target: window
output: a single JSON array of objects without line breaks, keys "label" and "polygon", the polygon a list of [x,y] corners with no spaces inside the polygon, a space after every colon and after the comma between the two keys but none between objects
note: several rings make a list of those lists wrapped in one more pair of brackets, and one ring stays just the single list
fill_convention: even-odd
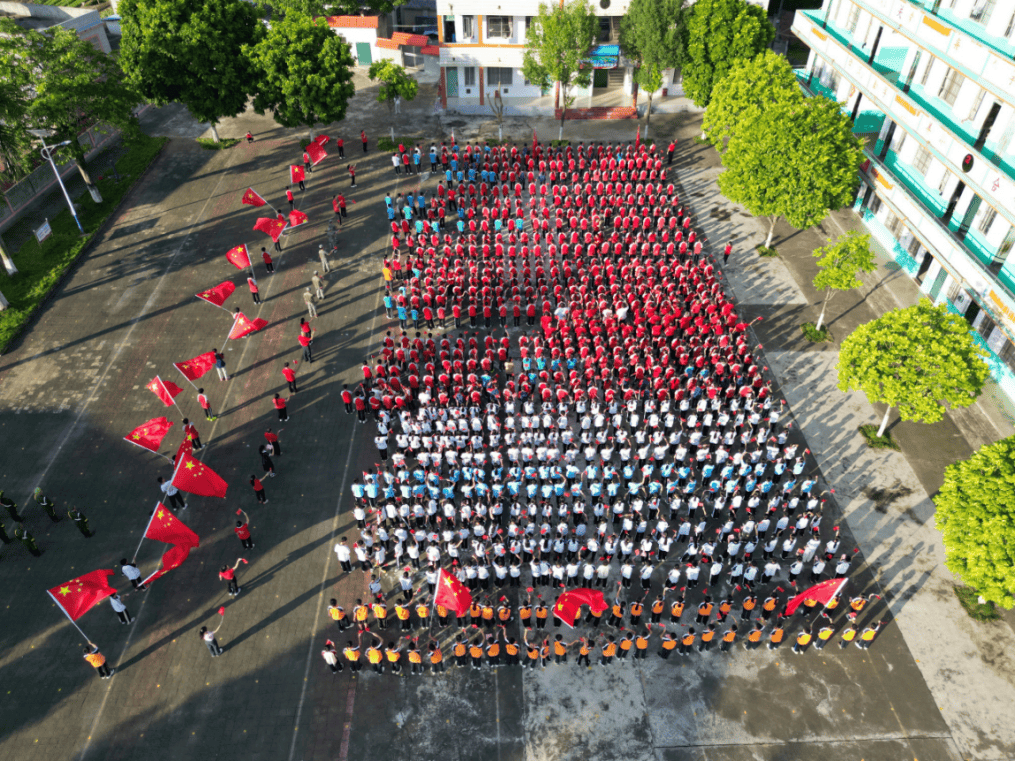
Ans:
[{"label": "window", "polygon": [[673,70],[672,83],[675,86],[681,84],[682,80],[682,68],[676,68]]},{"label": "window", "polygon": [[512,37],[512,18],[508,16],[489,16],[487,20],[487,36],[490,38],[508,38]]},{"label": "window", "polygon": [[972,8],[970,12],[969,17],[983,25],[987,24],[996,4],[996,0],[975,0]]},{"label": "window", "polygon": [[987,205],[977,225],[977,229],[984,235],[988,234],[990,229],[996,218],[996,211]]},{"label": "window", "polygon": [[888,211],[886,219],[884,220],[886,228],[891,232],[893,236],[897,239],[902,235],[904,228],[902,220],[892,212]]},{"label": "window", "polygon": [[472,87],[476,85],[476,71],[475,67],[463,67],[463,83],[465,87]]},{"label": "window", "polygon": [[525,25],[526,37],[528,33],[532,28],[534,17],[532,16],[526,16],[525,21]]},{"label": "window", "polygon": [[925,87],[929,79],[933,66],[935,59],[928,56],[921,80],[921,86]]},{"label": "window", "polygon": [[948,185],[951,178],[951,173],[946,169],[943,173],[940,181],[938,185],[938,189],[939,195],[943,195]]},{"label": "window", "polygon": [[501,67],[488,67],[486,69],[488,86],[494,87],[503,86],[510,86],[512,82],[513,69]]},{"label": "window", "polygon": [[972,121],[974,120],[985,97],[985,90],[981,88],[978,88],[978,93],[972,102],[968,117],[965,121]]},{"label": "window", "polygon": [[475,16],[471,15],[464,15],[462,18],[462,37],[465,39],[470,39],[475,37]]},{"label": "window", "polygon": [[1005,30],[1004,37],[1010,37],[1012,32],[1015,27],[1015,13],[1013,13],[1009,20]]},{"label": "window", "polygon": [[912,166],[922,175],[925,177],[931,165],[932,156],[929,150],[920,145],[917,150],[912,162]]},{"label": "window", "polygon": [[948,71],[943,80],[938,96],[949,105],[953,106],[956,100],[964,80],[964,77],[956,70],[949,67]]},{"label": "window", "polygon": [[860,7],[854,4],[850,12],[847,22],[846,27],[849,33],[854,34],[859,20],[860,12]]}]

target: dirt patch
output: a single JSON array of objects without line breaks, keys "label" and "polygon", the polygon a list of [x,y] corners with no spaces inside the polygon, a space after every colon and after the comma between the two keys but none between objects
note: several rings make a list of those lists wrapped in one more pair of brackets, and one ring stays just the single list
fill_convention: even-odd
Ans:
[{"label": "dirt patch", "polygon": [[891,486],[886,488],[868,486],[863,489],[864,496],[871,500],[876,511],[883,514],[887,513],[889,507],[892,503],[913,493],[913,489],[906,487],[897,481]]}]

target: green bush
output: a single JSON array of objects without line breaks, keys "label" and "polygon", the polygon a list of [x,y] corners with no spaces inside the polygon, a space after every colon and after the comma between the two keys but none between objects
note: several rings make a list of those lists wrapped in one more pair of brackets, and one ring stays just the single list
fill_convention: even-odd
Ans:
[{"label": "green bush", "polygon": [[871,424],[860,425],[858,429],[864,438],[868,446],[873,449],[889,449],[899,451],[900,448],[887,430],[884,435],[879,437],[877,434],[878,426]]},{"label": "green bush", "polygon": [[982,603],[979,602],[979,594],[975,589],[965,586],[955,586],[954,591],[964,609],[971,618],[978,621],[988,621],[997,620],[1001,617],[994,604],[990,602]]},{"label": "green bush", "polygon": [[817,329],[814,324],[809,322],[801,325],[801,329],[806,338],[812,342],[829,342],[831,339],[827,326]]},{"label": "green bush", "polygon": [[764,258],[777,257],[778,255],[777,249],[773,247],[766,247],[763,245],[758,245],[756,248],[759,254],[759,256]]},{"label": "green bush", "polygon": [[94,204],[87,197],[79,212],[79,218],[86,235],[80,234],[69,211],[65,209],[49,221],[53,234],[40,244],[33,236],[11,257],[20,272],[12,278],[0,270],[0,290],[10,303],[10,307],[0,313],[0,352],[6,351],[8,346],[18,335],[108,217],[114,212],[135,181],[155,159],[169,138],[141,136],[129,146],[127,151],[115,164],[121,178],[119,182],[105,176],[96,183],[104,199],[101,204]]},{"label": "green bush", "polygon": [[204,148],[208,150],[221,150],[230,148],[242,142],[244,138],[225,138],[218,141],[208,138],[197,138],[196,142]]}]

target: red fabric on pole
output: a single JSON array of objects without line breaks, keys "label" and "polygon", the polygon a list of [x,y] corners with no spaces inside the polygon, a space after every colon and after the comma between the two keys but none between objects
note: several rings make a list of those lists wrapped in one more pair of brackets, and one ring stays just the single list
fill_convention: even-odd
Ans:
[{"label": "red fabric on pole", "polygon": [[183,546],[191,548],[199,546],[199,538],[193,530],[188,527],[160,502],[156,508],[154,515],[145,534],[146,538],[170,544]]},{"label": "red fabric on pole", "polygon": [[325,145],[330,141],[330,137],[323,134],[318,136],[314,139],[314,143],[318,144],[318,145],[323,147]]},{"label": "red fabric on pole", "polygon": [[163,554],[161,568],[145,579],[143,583],[148,583],[163,576],[169,571],[179,567],[189,556],[191,548],[184,545],[174,545]]},{"label": "red fabric on pole", "polygon": [[173,423],[164,417],[156,417],[139,426],[124,438],[134,444],[154,452],[158,449]]},{"label": "red fabric on pole", "polygon": [[154,379],[147,384],[147,388],[158,396],[161,401],[167,406],[172,406],[174,403],[173,399],[177,395],[182,392],[182,388],[171,382],[162,380],[158,375]]},{"label": "red fabric on pole", "polygon": [[189,381],[197,380],[213,368],[215,363],[215,352],[209,351],[184,362],[174,363],[174,365]]},{"label": "red fabric on pole", "polygon": [[86,574],[49,589],[48,591],[72,621],[76,621],[98,602],[116,593],[115,589],[108,584],[108,578],[115,573],[113,569],[101,569]]},{"label": "red fabric on pole", "polygon": [[454,576],[445,571],[440,571],[438,585],[434,599],[434,604],[455,612],[458,616],[468,611],[472,603],[472,596],[468,589]]},{"label": "red fabric on pole", "polygon": [[245,192],[241,200],[241,204],[251,205],[257,207],[265,206],[268,203],[258,193],[251,188],[248,188]]},{"label": "red fabric on pole", "polygon": [[289,213],[289,227],[295,227],[307,223],[308,219],[307,214],[295,209]]},{"label": "red fabric on pole", "polygon": [[252,321],[241,313],[238,313],[228,337],[229,339],[234,340],[258,331],[269,324],[266,319],[258,318]]},{"label": "red fabric on pole", "polygon": [[640,145],[640,125],[637,129],[636,135],[635,146],[635,150],[637,151]]},{"label": "red fabric on pole", "polygon": [[229,281],[225,281],[208,290],[196,294],[196,296],[217,306],[222,307],[224,303],[235,290],[236,285]]},{"label": "red fabric on pole", "polygon": [[553,607],[553,614],[567,625],[572,627],[582,605],[588,604],[594,612],[603,612],[609,607],[600,591],[582,588],[563,592],[557,599]]},{"label": "red fabric on pole", "polygon": [[248,252],[244,243],[226,252],[226,257],[229,262],[239,269],[245,269],[250,267],[250,261]]},{"label": "red fabric on pole", "polygon": [[274,242],[277,242],[283,230],[286,226],[286,221],[275,218],[258,218],[253,229],[261,231],[270,236]]},{"label": "red fabric on pole", "polygon": [[305,171],[302,166],[292,165],[290,167],[291,183],[296,184],[305,180]]},{"label": "red fabric on pole", "polygon": [[180,459],[172,482],[179,490],[202,496],[226,497],[227,483],[214,471],[185,452]]},{"label": "red fabric on pole", "polygon": [[787,602],[785,614],[788,616],[793,614],[799,606],[807,600],[812,600],[822,604],[826,604],[839,592],[846,582],[846,579],[831,579],[820,583],[805,590],[792,598]]},{"label": "red fabric on pole", "polygon": [[329,154],[322,148],[323,143],[311,142],[306,148],[306,152],[310,157],[312,165],[315,166]]}]

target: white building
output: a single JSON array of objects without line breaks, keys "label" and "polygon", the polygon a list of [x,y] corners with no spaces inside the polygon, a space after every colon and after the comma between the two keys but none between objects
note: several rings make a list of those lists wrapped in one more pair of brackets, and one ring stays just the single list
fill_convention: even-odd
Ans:
[{"label": "white building", "polygon": [[76,32],[81,39],[91,42],[101,52],[108,54],[111,50],[104,23],[97,11],[89,9],[3,1],[0,5],[0,17],[8,17],[24,29],[44,31],[58,26]]},{"label": "white building", "polygon": [[867,138],[866,157],[855,208],[877,240],[931,299],[966,317],[975,336],[990,353],[992,374],[1009,398],[1015,397],[1015,257],[1010,258],[1015,234],[1015,0],[827,0],[821,10],[797,11],[792,30],[812,50],[806,69],[798,73],[806,91],[836,99],[855,120],[855,132]]}]

